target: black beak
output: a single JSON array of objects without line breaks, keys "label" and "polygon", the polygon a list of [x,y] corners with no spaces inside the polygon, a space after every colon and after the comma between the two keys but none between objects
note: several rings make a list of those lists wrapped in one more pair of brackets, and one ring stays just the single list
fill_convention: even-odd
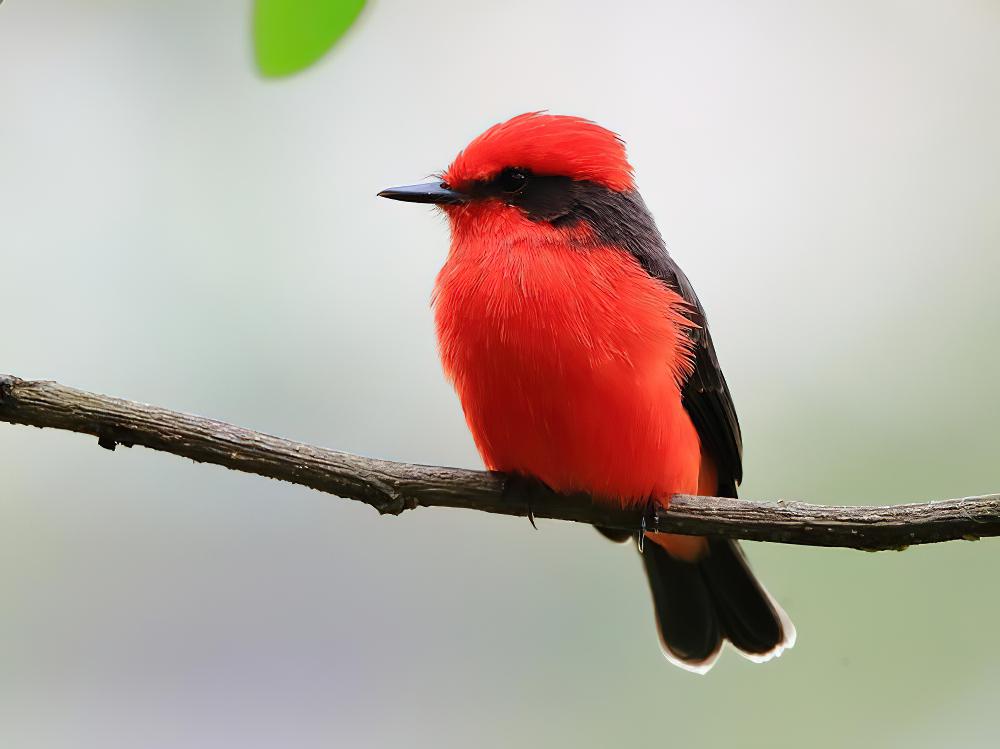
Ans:
[{"label": "black beak", "polygon": [[459,204],[469,201],[468,196],[450,189],[441,181],[414,185],[389,188],[379,192],[377,196],[401,201],[430,204]]}]

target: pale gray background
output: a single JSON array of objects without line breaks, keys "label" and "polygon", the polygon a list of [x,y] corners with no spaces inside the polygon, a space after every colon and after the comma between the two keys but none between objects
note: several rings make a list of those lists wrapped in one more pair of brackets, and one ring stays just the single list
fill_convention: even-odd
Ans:
[{"label": "pale gray background", "polygon": [[[842,503],[917,500],[998,491],[1000,331],[1000,6],[995,2],[372,2],[341,44],[317,67],[292,79],[264,82],[252,71],[248,2],[9,0],[0,7],[0,369],[222,418],[285,436],[387,458],[478,467],[457,403],[438,370],[427,297],[447,246],[445,222],[426,209],[376,200],[377,190],[440,170],[467,140],[498,119],[540,108],[592,117],[627,138],[643,194],[706,305],[745,429],[747,495]],[[994,746],[999,665],[996,542],[964,543],[887,554],[751,545],[753,563],[799,625],[799,645],[778,662],[757,667],[728,654],[706,679],[672,668],[659,656],[638,559],[585,528],[440,510],[382,519],[363,505],[138,449],[103,452],[92,438],[0,425],[0,745],[13,747],[628,746]]]}]

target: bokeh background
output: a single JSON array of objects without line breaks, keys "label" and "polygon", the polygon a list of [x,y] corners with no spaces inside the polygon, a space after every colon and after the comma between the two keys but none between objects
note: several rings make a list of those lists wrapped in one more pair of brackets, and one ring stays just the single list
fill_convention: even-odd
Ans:
[{"label": "bokeh background", "polygon": [[[589,116],[627,138],[641,187],[672,249],[703,297],[744,427],[747,496],[858,504],[952,497],[998,491],[1000,328],[1000,6],[992,0],[945,2],[371,2],[333,52],[314,68],[286,80],[264,80],[253,70],[248,2],[8,0],[0,8],[0,369],[232,421],[279,435],[391,459],[478,467],[458,406],[437,365],[428,295],[447,246],[445,223],[429,209],[376,200],[379,188],[418,180],[445,166],[460,146],[491,123],[534,108]],[[382,519],[364,505],[139,449],[106,452],[83,436],[0,425],[0,745],[7,747],[647,746],[995,746],[1000,653],[996,542],[957,543],[884,554],[749,544],[752,563],[798,624],[799,644],[777,662],[757,667],[730,653],[703,679],[671,667],[659,656],[638,558],[583,527],[433,509]]]}]

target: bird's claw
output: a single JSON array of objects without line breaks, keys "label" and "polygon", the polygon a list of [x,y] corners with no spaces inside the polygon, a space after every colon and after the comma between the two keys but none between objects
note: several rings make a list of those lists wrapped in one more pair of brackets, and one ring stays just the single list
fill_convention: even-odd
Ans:
[{"label": "bird's claw", "polygon": [[518,474],[511,474],[506,477],[503,490],[504,495],[524,502],[526,507],[526,515],[532,527],[538,531],[532,505],[532,494],[543,489],[549,491],[548,487],[538,480]]},{"label": "bird's claw", "polygon": [[640,519],[640,529],[637,540],[638,549],[640,553],[643,553],[645,536],[648,530],[655,532],[658,525],[655,506],[653,500],[649,499],[647,502],[646,507]]}]

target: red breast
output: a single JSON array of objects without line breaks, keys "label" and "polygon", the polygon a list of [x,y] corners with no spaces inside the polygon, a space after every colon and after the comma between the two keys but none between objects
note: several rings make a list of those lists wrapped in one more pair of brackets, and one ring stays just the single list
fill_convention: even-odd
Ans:
[{"label": "red breast", "polygon": [[681,403],[680,388],[691,370],[689,323],[680,295],[650,276],[628,252],[615,246],[594,246],[583,224],[561,229],[533,221],[502,203],[490,202],[449,211],[454,235],[450,255],[438,278],[433,299],[442,361],[458,392],[475,441],[489,468],[537,476],[558,491],[582,490],[628,503],[698,491],[700,441]]}]

